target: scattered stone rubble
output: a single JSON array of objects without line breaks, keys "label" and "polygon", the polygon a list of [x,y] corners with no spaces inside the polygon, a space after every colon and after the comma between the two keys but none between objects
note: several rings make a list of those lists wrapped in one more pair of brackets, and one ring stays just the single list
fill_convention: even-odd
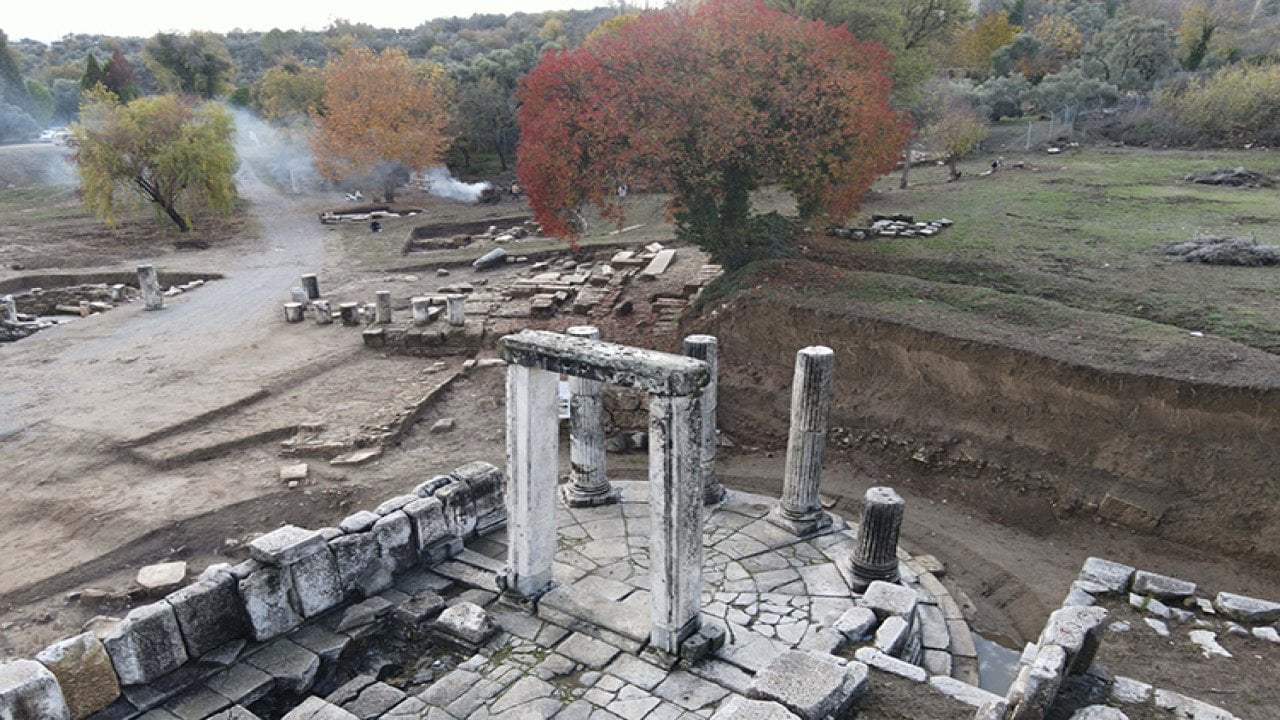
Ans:
[{"label": "scattered stone rubble", "polygon": [[1214,265],[1243,266],[1265,266],[1280,265],[1280,246],[1270,245],[1259,245],[1256,239],[1237,237],[1201,237],[1188,241],[1163,244],[1159,249],[1162,254],[1189,262],[1197,262]]},{"label": "scattered stone rubble", "polygon": [[1243,167],[1237,167],[1188,174],[1183,180],[1190,183],[1216,185],[1234,187],[1259,188],[1274,186],[1275,180],[1268,175],[1249,170]]},{"label": "scattered stone rubble", "polygon": [[336,210],[324,210],[319,215],[319,219],[322,224],[336,224],[344,222],[368,222],[372,220],[419,215],[423,211],[418,208],[409,208],[397,211],[391,209],[390,205],[370,205]]},{"label": "scattered stone rubble", "polygon": [[944,229],[952,225],[953,221],[945,218],[931,221],[917,222],[913,216],[897,214],[888,216],[882,215],[873,215],[871,225],[866,227],[840,226],[833,225],[826,228],[826,235],[843,239],[868,240],[883,237],[930,237],[939,233]]}]

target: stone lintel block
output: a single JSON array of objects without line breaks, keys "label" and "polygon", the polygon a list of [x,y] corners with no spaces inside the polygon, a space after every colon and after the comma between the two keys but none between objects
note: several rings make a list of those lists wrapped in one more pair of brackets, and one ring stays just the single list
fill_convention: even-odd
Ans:
[{"label": "stone lintel block", "polygon": [[296,609],[292,574],[289,569],[272,566],[265,566],[239,582],[239,589],[252,630],[253,639],[260,641],[269,640],[297,628],[303,620]]},{"label": "stone lintel block", "polygon": [[343,709],[317,697],[311,696],[283,717],[281,720],[360,720],[359,717]]},{"label": "stone lintel block", "polygon": [[[960,680],[945,676],[931,676],[928,682],[932,688],[952,698],[976,708],[987,706],[994,708],[998,707],[1002,713],[1006,703],[1005,698]],[[1001,713],[995,717],[1004,717]]]},{"label": "stone lintel block", "polygon": [[538,330],[524,330],[516,334],[504,336],[499,342],[502,357],[509,365],[520,365],[644,390],[650,393],[672,396],[689,396],[698,393],[710,381],[710,369],[706,362],[678,355]]},{"label": "stone lintel block", "polygon": [[1274,622],[1280,619],[1280,603],[1273,602],[1225,592],[1221,592],[1214,598],[1213,605],[1218,611],[1227,617],[1240,622],[1257,625]]},{"label": "stone lintel block", "polygon": [[866,689],[869,671],[865,664],[855,661],[847,661],[824,654],[801,650],[790,650],[782,653],[756,675],[747,693],[750,698],[779,702],[791,712],[806,720],[818,720],[844,712]]},{"label": "stone lintel block", "polygon": [[70,720],[70,713],[55,675],[42,664],[33,660],[19,659],[0,664],[0,718],[16,720],[36,719],[43,720]]},{"label": "stone lintel block", "polygon": [[58,641],[37,654],[35,659],[49,669],[57,679],[72,720],[82,720],[110,705],[121,695],[116,673],[104,646],[100,640],[90,632],[76,636]]},{"label": "stone lintel block", "polygon": [[885,619],[875,633],[873,644],[875,648],[888,655],[895,657],[901,656],[907,643],[910,627],[904,618],[894,615]]},{"label": "stone lintel block", "polygon": [[376,536],[371,531],[353,533],[331,540],[329,545],[335,559],[338,571],[340,584],[344,592],[358,591],[367,596],[380,592],[391,586],[392,574],[381,562],[381,550]]},{"label": "stone lintel block", "polygon": [[147,683],[181,666],[189,659],[174,609],[168,602],[162,601],[136,608],[129,613],[103,641],[122,685],[133,685]]},{"label": "stone lintel block", "polygon": [[445,520],[443,512],[443,505],[440,500],[434,497],[417,498],[403,508],[403,512],[409,517],[414,548],[420,558],[423,551],[450,535],[449,528]]},{"label": "stone lintel block", "polygon": [[1162,600],[1179,600],[1192,596],[1197,588],[1195,583],[1142,570],[1135,572],[1132,583],[1132,592]]},{"label": "stone lintel block", "polygon": [[252,558],[269,565],[288,566],[326,546],[324,539],[318,532],[290,525],[286,525],[252,541],[249,546]]},{"label": "stone lintel block", "polygon": [[919,597],[916,591],[906,586],[880,581],[873,581],[867,588],[859,604],[872,610],[880,618],[895,616],[901,617],[910,623],[914,618]]},{"label": "stone lintel block", "polygon": [[733,696],[722,703],[716,713],[712,715],[711,720],[798,720],[797,716],[778,703],[764,700],[753,700],[740,696]]},{"label": "stone lintel block", "polygon": [[1079,580],[1098,584],[1104,588],[1106,593],[1115,594],[1123,594],[1129,591],[1131,582],[1136,572],[1134,567],[1091,556],[1085,562],[1079,575]]},{"label": "stone lintel block", "polygon": [[182,588],[168,595],[165,599],[173,608],[190,658],[198,658],[231,641],[250,635],[250,623],[234,577],[229,574],[217,574]]},{"label": "stone lintel block", "polygon": [[292,564],[290,568],[295,595],[298,601],[298,608],[304,618],[311,618],[335,606],[343,600],[344,592],[337,564],[333,553],[326,547]]},{"label": "stone lintel block", "polygon": [[383,566],[392,576],[414,566],[418,560],[418,555],[413,545],[410,519],[403,511],[396,511],[379,519],[375,524],[371,532],[377,541]]}]

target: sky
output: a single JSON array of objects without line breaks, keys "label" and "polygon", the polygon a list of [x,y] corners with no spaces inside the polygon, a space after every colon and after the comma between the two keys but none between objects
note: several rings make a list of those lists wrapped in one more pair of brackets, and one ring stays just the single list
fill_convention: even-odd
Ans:
[{"label": "sky", "polygon": [[0,28],[12,39],[30,38],[47,43],[73,33],[148,37],[158,32],[201,30],[225,33],[233,29],[265,31],[275,28],[321,30],[336,18],[367,23],[376,27],[412,28],[429,19],[477,14],[537,13],[549,10],[587,9],[610,4],[607,0],[465,0],[461,2],[430,0],[411,2],[400,0],[197,0],[136,1],[132,0],[56,0],[48,4],[26,0],[13,0],[0,15]]}]

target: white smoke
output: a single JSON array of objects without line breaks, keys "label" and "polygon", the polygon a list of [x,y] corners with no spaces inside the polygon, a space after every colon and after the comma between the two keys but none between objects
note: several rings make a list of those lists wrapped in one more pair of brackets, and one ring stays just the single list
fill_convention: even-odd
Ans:
[{"label": "white smoke", "polygon": [[321,179],[314,167],[313,158],[307,139],[308,129],[304,126],[278,126],[267,122],[242,109],[230,108],[235,119],[236,131],[235,141],[237,153],[243,165],[249,165],[258,172],[270,176],[277,186],[287,192],[297,194],[318,188],[321,184]]},{"label": "white smoke", "polygon": [[483,192],[491,187],[490,182],[466,183],[453,177],[446,167],[440,166],[427,169],[424,174],[428,184],[427,192],[435,196],[465,202],[477,202]]}]

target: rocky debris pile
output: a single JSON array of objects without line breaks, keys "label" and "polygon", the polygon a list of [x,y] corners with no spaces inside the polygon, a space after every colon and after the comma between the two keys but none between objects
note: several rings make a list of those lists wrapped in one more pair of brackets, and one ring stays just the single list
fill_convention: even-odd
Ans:
[{"label": "rocky debris pile", "polygon": [[394,208],[389,205],[367,205],[347,208],[339,210],[324,210],[319,215],[319,219],[322,224],[337,224],[343,222],[366,222],[379,219],[413,216],[423,212],[422,208]]},{"label": "rocky debris pile", "polygon": [[896,214],[894,215],[873,215],[871,225],[863,227],[830,225],[826,229],[826,235],[843,239],[868,240],[883,237],[932,237],[953,224],[952,220],[944,218],[930,221],[917,222],[914,217],[909,215]]},{"label": "rocky debris pile", "polygon": [[1280,264],[1280,246],[1270,245],[1259,245],[1255,239],[1236,237],[1232,238],[1202,237],[1187,241],[1164,244],[1159,249],[1162,254],[1189,262],[1197,262],[1214,265],[1243,266],[1268,266]]},{"label": "rocky debris pile", "polygon": [[[22,339],[43,330],[66,322],[52,316],[64,315],[86,317],[112,309],[119,304],[136,301],[140,296],[138,288],[123,284],[95,283],[48,289],[37,287],[0,299],[0,342],[10,342]],[[203,284],[204,280],[196,280],[191,283],[172,287],[164,295],[171,296]],[[13,310],[9,312],[10,302]]]},{"label": "rocky debris pile", "polygon": [[1249,170],[1243,167],[1236,167],[1189,174],[1183,179],[1189,183],[1236,187],[1256,188],[1271,187],[1275,185],[1275,180],[1267,175]]}]

